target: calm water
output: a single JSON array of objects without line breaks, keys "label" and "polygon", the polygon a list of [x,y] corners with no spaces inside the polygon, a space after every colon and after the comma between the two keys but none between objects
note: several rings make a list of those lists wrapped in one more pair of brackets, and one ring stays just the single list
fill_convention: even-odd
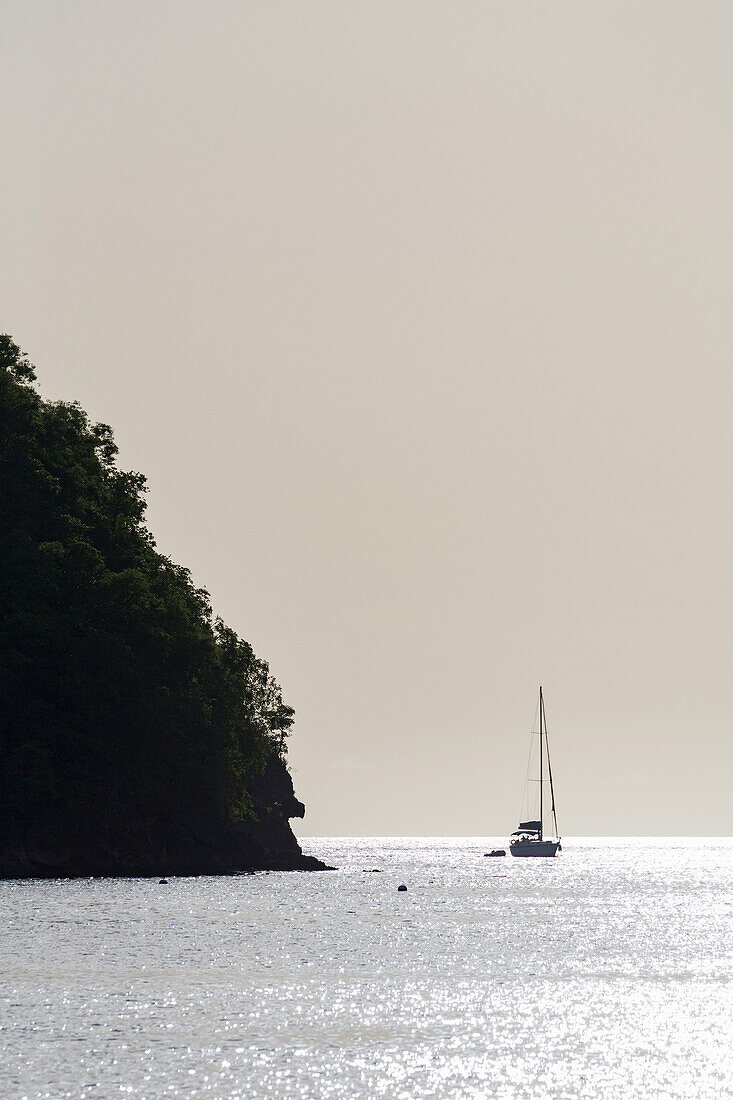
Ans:
[{"label": "calm water", "polygon": [[306,849],[340,866],[340,872],[170,880],[102,880],[0,883],[2,934],[0,942],[0,1095],[4,1098],[160,1097],[441,1098],[716,1098],[733,1096],[733,840],[570,841],[555,861],[482,858],[493,842],[450,838],[329,840],[306,842]]}]

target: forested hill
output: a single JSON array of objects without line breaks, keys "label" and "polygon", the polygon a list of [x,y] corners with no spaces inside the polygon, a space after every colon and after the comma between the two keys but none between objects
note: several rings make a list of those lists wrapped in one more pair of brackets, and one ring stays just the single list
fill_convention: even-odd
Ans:
[{"label": "forested hill", "polygon": [[158,552],[145,523],[145,478],[117,469],[113,433],[107,425],[91,423],[78,404],[44,401],[34,389],[34,368],[8,336],[0,336],[0,876],[218,873],[264,868],[291,869],[323,866],[302,854],[287,819],[303,814],[283,759],[293,716],[264,660],[212,613],[207,593],[193,585],[189,572]]}]

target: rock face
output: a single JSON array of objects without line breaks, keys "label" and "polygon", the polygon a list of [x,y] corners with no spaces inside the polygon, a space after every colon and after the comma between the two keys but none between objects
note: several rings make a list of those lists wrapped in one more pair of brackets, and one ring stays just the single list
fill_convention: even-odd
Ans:
[{"label": "rock face", "polygon": [[263,870],[326,870],[330,868],[316,858],[304,855],[289,825],[289,818],[305,816],[305,807],[295,796],[291,777],[282,760],[274,758],[250,786],[254,817],[236,824],[191,828],[184,819],[143,817],[105,835],[93,834],[83,828],[83,821],[48,824],[25,828],[25,834],[0,839],[0,879],[104,876],[117,877],[233,874]]}]

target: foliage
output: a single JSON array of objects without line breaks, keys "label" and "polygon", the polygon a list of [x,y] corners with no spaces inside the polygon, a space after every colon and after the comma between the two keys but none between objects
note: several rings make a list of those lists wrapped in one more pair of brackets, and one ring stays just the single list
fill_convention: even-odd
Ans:
[{"label": "foliage", "polygon": [[145,523],[145,477],[116,468],[117,449],[109,425],[91,424],[79,404],[43,401],[34,388],[35,371],[9,336],[0,336],[0,830],[15,835],[30,819],[61,823],[81,819],[86,826],[113,833],[139,817],[207,822],[241,820],[253,814],[247,782],[283,749],[294,718],[264,660],[219,619],[213,619],[207,591],[194,587],[189,572],[158,552]]}]

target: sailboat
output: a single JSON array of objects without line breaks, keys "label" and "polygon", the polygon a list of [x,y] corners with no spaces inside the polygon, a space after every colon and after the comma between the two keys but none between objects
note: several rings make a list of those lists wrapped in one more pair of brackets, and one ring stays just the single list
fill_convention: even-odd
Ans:
[{"label": "sailboat", "polygon": [[[522,857],[554,857],[561,848],[561,841],[558,829],[552,773],[550,762],[543,691],[540,685],[539,694],[539,774],[537,778],[528,775],[528,786],[538,783],[538,800],[530,797],[530,804],[538,807],[538,815],[535,819],[520,821],[518,829],[510,836],[510,851],[513,856]],[[546,835],[544,825],[545,816],[550,816],[554,827],[554,835]],[[545,791],[545,786],[549,786],[549,809]]]}]

